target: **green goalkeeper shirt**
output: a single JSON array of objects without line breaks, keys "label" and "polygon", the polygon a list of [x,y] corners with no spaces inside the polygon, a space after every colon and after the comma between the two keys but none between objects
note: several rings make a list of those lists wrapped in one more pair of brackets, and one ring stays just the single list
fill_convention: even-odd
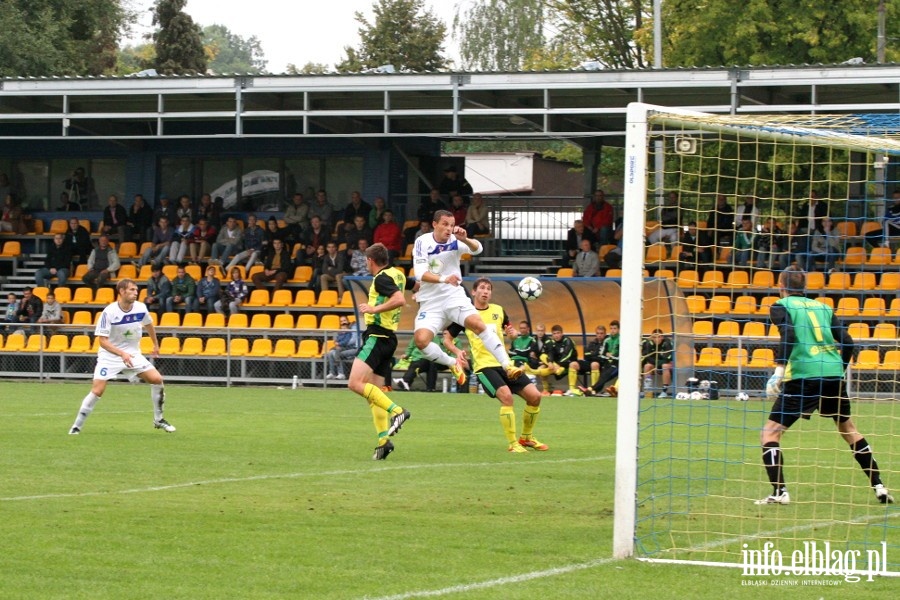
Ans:
[{"label": "green goalkeeper shirt", "polygon": [[778,327],[780,338],[776,359],[777,364],[786,364],[785,373],[785,382],[793,379],[842,377],[845,366],[853,352],[853,341],[843,328],[830,307],[820,302],[800,296],[794,295],[783,298],[771,306],[770,313],[771,322]]}]

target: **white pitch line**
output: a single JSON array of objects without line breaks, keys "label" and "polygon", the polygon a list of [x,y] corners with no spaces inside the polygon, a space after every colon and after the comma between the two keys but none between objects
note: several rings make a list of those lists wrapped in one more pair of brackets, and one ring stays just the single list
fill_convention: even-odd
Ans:
[{"label": "white pitch line", "polygon": [[270,480],[352,475],[365,475],[381,473],[389,471],[416,470],[425,470],[447,468],[505,467],[532,466],[547,464],[557,464],[601,461],[614,459],[613,455],[596,457],[541,460],[541,463],[520,461],[468,463],[445,463],[387,466],[363,469],[351,469],[314,472],[305,472],[224,478],[120,490],[68,493],[44,494],[24,496],[0,497],[0,502],[4,502],[51,499],[93,497],[102,496],[146,493],[194,487],[198,486]]}]

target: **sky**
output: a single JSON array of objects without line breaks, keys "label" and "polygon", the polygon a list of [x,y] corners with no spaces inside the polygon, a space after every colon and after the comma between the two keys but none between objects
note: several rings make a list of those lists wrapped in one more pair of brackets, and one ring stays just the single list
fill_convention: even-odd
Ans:
[{"label": "sky", "polygon": [[[326,0],[322,3],[311,0],[294,1],[282,0],[252,0],[245,2],[222,0],[187,0],[185,10],[199,26],[218,24],[225,26],[233,33],[247,39],[254,35],[259,39],[267,61],[267,70],[272,73],[282,73],[290,62],[300,67],[309,62],[320,63],[331,66],[344,59],[344,46],[358,47],[360,42],[358,32],[359,24],[353,16],[356,11],[362,12],[370,22],[374,22],[372,8],[377,0]],[[458,61],[458,52],[452,39],[452,23],[458,4],[467,5],[470,0],[425,0],[425,6],[447,25],[447,41],[444,55]],[[142,43],[140,36],[153,30],[151,12],[155,0],[130,0],[130,4],[140,13],[139,22],[132,37],[123,43]]]}]

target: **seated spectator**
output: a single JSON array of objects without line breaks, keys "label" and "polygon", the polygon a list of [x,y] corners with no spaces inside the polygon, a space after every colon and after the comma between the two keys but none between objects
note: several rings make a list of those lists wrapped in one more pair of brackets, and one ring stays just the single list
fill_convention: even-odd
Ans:
[{"label": "seated spectator", "polygon": [[786,268],[789,248],[789,241],[775,219],[770,217],[754,238],[754,250],[756,254],[756,267],[772,270],[782,270]]},{"label": "seated spectator", "polygon": [[369,217],[372,207],[362,199],[361,194],[357,191],[352,192],[350,201],[344,210],[342,218],[344,222],[344,227],[345,231],[350,231],[354,226],[356,217],[362,216],[364,227],[368,227]]},{"label": "seated spectator", "polygon": [[5,197],[3,210],[0,219],[0,232],[19,234],[25,234],[27,230],[25,222],[25,216],[19,202],[13,194],[9,193]]},{"label": "seated spectator", "polygon": [[297,242],[301,240],[303,231],[309,227],[309,220],[308,216],[309,208],[302,193],[298,192],[292,196],[292,201],[285,210],[283,217],[287,229],[288,239],[292,242]]},{"label": "seated spectator", "polygon": [[87,271],[83,276],[83,282],[95,291],[101,286],[106,285],[110,279],[114,278],[120,266],[120,261],[117,252],[109,243],[109,237],[104,234],[99,237],[98,247],[91,252],[87,262]]},{"label": "seated spectator", "polygon": [[621,268],[622,263],[623,237],[624,230],[622,224],[622,220],[618,219],[617,226],[613,232],[612,242],[616,246],[609,250],[604,257],[604,261],[607,267],[612,268]]},{"label": "seated spectator", "polygon": [[427,221],[420,221],[419,226],[415,233],[414,240],[423,235],[428,234],[432,232],[432,223]]},{"label": "seated spectator", "polygon": [[100,229],[101,233],[105,234],[116,239],[119,245],[126,240],[126,224],[128,217],[125,208],[118,203],[118,197],[112,193],[108,198],[108,205],[104,208],[102,221]]},{"label": "seated spectator", "polygon": [[262,245],[267,252],[272,244],[273,240],[278,239],[286,244],[288,239],[288,232],[286,228],[279,227],[278,220],[273,216],[266,221],[265,238]]},{"label": "seated spectator", "polygon": [[221,214],[212,200],[210,194],[204,193],[201,197],[197,208],[194,212],[194,216],[198,224],[201,218],[206,219],[207,223],[217,231],[221,226]]},{"label": "seated spectator", "polygon": [[290,255],[290,251],[286,248],[283,241],[278,238],[274,238],[264,260],[264,270],[256,273],[252,276],[252,281],[255,288],[259,289],[266,283],[272,281],[276,290],[280,289],[284,284],[292,275],[293,266]]},{"label": "seated spectator", "polygon": [[93,249],[90,233],[86,228],[81,225],[77,217],[71,217],[69,220],[69,227],[65,236],[70,255],[74,265],[85,264],[89,256]]},{"label": "seated spectator", "polygon": [[[568,268],[572,268],[572,262],[581,250],[581,244],[582,240],[587,239],[593,246],[596,242],[596,238],[592,232],[584,227],[584,223],[580,218],[574,221],[573,226],[568,232],[562,266]],[[475,201],[473,196],[473,207]]]},{"label": "seated spectator", "polygon": [[202,259],[209,257],[212,246],[215,242],[217,237],[217,232],[215,227],[211,225],[206,217],[200,217],[197,224],[194,228],[188,241],[191,262],[196,264]]},{"label": "seated spectator", "polygon": [[216,277],[217,269],[213,265],[206,268],[206,276],[197,283],[197,310],[208,314],[215,311],[215,304],[221,293],[221,281]]},{"label": "seated spectator", "polygon": [[573,263],[573,276],[578,277],[594,277],[599,276],[600,267],[598,254],[593,249],[591,242],[587,239],[583,239],[581,243],[581,250],[576,257]]},{"label": "seated spectator", "polygon": [[403,242],[402,231],[400,225],[394,221],[394,213],[389,209],[385,209],[382,214],[382,223],[375,228],[373,235],[373,239],[374,243],[381,243],[388,249],[389,258],[392,263],[403,253]]},{"label": "seated spectator", "polygon": [[56,301],[55,293],[53,291],[49,291],[46,297],[46,301],[43,305],[43,309],[40,317],[37,321],[37,323],[55,324],[63,324],[62,306]]},{"label": "seated spectator", "polygon": [[232,260],[224,270],[224,273],[230,273],[234,267],[238,265],[242,261],[246,260],[246,269],[249,273],[250,268],[256,263],[264,247],[265,234],[265,230],[258,225],[256,215],[251,213],[247,215],[247,225],[243,232],[243,250],[236,254]]},{"label": "seated spectator", "polygon": [[169,198],[164,195],[159,198],[159,200],[153,214],[153,222],[158,224],[160,218],[165,217],[170,225],[174,227],[180,222],[180,220],[177,215],[176,208],[171,204]]},{"label": "seated spectator", "polygon": [[148,280],[147,289],[147,293],[144,302],[150,310],[154,310],[158,313],[166,312],[167,302],[171,295],[172,291],[171,282],[166,275],[162,273],[162,265],[157,262],[153,262],[151,268],[151,275]]},{"label": "seated spectator", "polygon": [[383,214],[387,210],[385,199],[380,196],[376,196],[373,201],[372,209],[369,213],[368,224],[369,228],[374,231],[383,221]]},{"label": "seated spectator", "polygon": [[407,244],[412,243],[420,234],[422,221],[430,225],[433,221],[434,217],[434,213],[438,210],[445,210],[448,208],[441,198],[441,194],[438,188],[432,188],[428,197],[422,199],[416,214],[420,224],[418,227],[409,227],[404,230],[404,242]]},{"label": "seated spectator", "polygon": [[749,266],[753,244],[752,217],[749,215],[742,217],[739,230],[735,233],[734,242],[734,262],[735,266],[744,267]]},{"label": "seated spectator", "polygon": [[310,226],[302,235],[301,241],[303,248],[299,250],[294,258],[294,262],[296,266],[311,264],[312,265],[315,261],[319,248],[324,248],[326,243],[330,238],[330,234],[322,224],[321,219],[317,216],[310,217]]},{"label": "seated spectator", "polygon": [[230,270],[231,280],[222,292],[220,299],[214,303],[216,313],[225,314],[225,309],[227,306],[229,315],[238,313],[243,301],[249,294],[249,290],[242,278],[240,269],[236,267]]},{"label": "seated spectator", "polygon": [[179,223],[184,216],[188,217],[189,222],[194,223],[195,221],[194,211],[190,197],[186,195],[182,195],[179,200],[175,213]]},{"label": "seated spectator", "polygon": [[182,264],[190,246],[190,242],[194,232],[194,227],[188,216],[181,216],[179,225],[174,229],[168,255],[168,263],[173,264]]},{"label": "seated spectator", "polygon": [[370,246],[373,242],[373,234],[372,230],[368,228],[367,221],[363,216],[360,215],[355,217],[349,229],[344,232],[343,238],[342,242],[346,244],[346,251],[348,258],[359,246],[358,241],[365,238]]},{"label": "seated spectator", "polygon": [[349,263],[350,267],[350,274],[357,276],[365,276],[369,275],[366,258],[366,250],[368,249],[369,245],[365,238],[360,238],[358,241],[358,245],[351,255]]},{"label": "seated spectator", "polygon": [[316,198],[315,202],[311,204],[308,213],[311,224],[313,217],[317,216],[323,229],[326,231],[328,236],[330,237],[333,229],[334,207],[328,200],[327,193],[324,189],[319,189],[316,194]]},{"label": "seated spectator", "polygon": [[467,210],[464,225],[468,235],[472,237],[484,234],[491,234],[488,217],[488,210],[487,206],[484,202],[482,194],[476,193],[473,194],[471,203]]},{"label": "seated spectator", "polygon": [[[17,314],[20,307],[20,303],[14,292],[9,292],[7,296],[8,300],[8,303],[3,315],[0,315],[0,323],[13,324],[18,322]],[[7,327],[3,329],[10,329]]]},{"label": "seated spectator", "polygon": [[690,221],[684,229],[679,242],[681,246],[681,251],[679,257],[680,269],[697,269],[699,265],[712,263],[712,251],[708,235],[705,230],[698,230],[697,225],[695,221]]},{"label": "seated spectator", "polygon": [[165,259],[169,255],[174,238],[174,230],[169,224],[167,217],[160,217],[158,226],[153,228],[153,233],[151,239],[151,246],[146,249],[141,258],[137,263],[138,268],[150,263],[156,267],[160,267]]},{"label": "seated spectator", "polygon": [[345,274],[345,255],[338,252],[336,243],[331,241],[326,244],[326,253],[323,258],[321,270],[319,277],[319,287],[320,291],[324,291],[329,290],[331,284],[335,284],[338,292],[338,297],[342,296],[344,291],[343,278]]},{"label": "seated spectator", "polygon": [[677,192],[670,192],[667,196],[665,203],[660,209],[659,213],[660,217],[659,227],[650,233],[647,239],[648,244],[663,242],[673,244],[678,242],[680,234],[679,225],[679,200]]},{"label": "seated spectator", "polygon": [[842,254],[841,240],[839,235],[833,230],[833,222],[828,216],[821,220],[822,230],[815,231],[811,237],[810,244],[810,251],[806,258],[805,271],[811,272],[816,270],[816,261],[822,261],[825,263],[825,271],[830,272],[835,269],[836,261]]},{"label": "seated spectator", "polygon": [[592,200],[585,209],[583,213],[582,218],[586,228],[592,232],[596,239],[596,243],[601,244],[615,243],[610,241],[612,238],[615,219],[615,212],[613,206],[606,201],[604,190],[595,190]]},{"label": "seated spectator", "polygon": [[360,342],[360,337],[358,331],[352,329],[348,317],[342,315],[339,320],[341,331],[337,336],[334,347],[325,354],[325,379],[346,379],[345,368],[345,363],[354,359],[359,350]]},{"label": "seated spectator", "polygon": [[197,312],[197,285],[195,281],[186,271],[183,265],[178,265],[176,272],[176,277],[172,281],[172,295],[166,300],[166,312],[174,312],[179,305],[184,304],[184,313],[193,312]]},{"label": "seated spectator", "polygon": [[227,259],[235,255],[242,249],[243,243],[243,232],[234,217],[229,216],[226,221],[225,225],[219,232],[212,250],[210,264],[222,265],[222,259]]},{"label": "seated spectator", "polygon": [[53,243],[48,250],[47,254],[44,261],[44,266],[36,271],[35,275],[35,279],[37,286],[44,287],[49,287],[50,279],[57,278],[57,285],[62,286],[66,285],[69,270],[71,266],[71,261],[70,247],[65,244],[64,234],[58,233],[54,234]]},{"label": "seated spectator", "polygon": [[890,238],[900,236],[900,190],[895,190],[892,194],[893,204],[886,209],[883,219],[882,229],[869,231],[865,237],[866,241],[874,247],[881,246],[890,248]]},{"label": "seated spectator", "polygon": [[149,241],[152,239],[153,219],[153,211],[145,202],[142,194],[136,194],[132,205],[127,212],[126,223],[126,241],[132,241],[136,243],[140,246],[144,241]]},{"label": "seated spectator", "polygon": [[23,291],[23,297],[16,313],[16,321],[20,323],[36,323],[43,313],[43,301],[33,293],[33,287],[26,287]]},{"label": "seated spectator", "polygon": [[463,197],[458,194],[452,194],[450,200],[450,206],[449,211],[453,214],[456,225],[465,226],[467,217],[467,208]]},{"label": "seated spectator", "polygon": [[69,194],[64,191],[60,193],[60,203],[56,210],[58,212],[80,212],[81,208],[79,204],[71,200]]}]

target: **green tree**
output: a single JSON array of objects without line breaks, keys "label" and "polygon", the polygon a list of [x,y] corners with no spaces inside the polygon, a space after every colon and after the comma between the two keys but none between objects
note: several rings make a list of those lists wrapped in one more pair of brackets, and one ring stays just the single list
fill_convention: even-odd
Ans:
[{"label": "green tree", "polygon": [[446,68],[448,61],[442,54],[446,35],[446,26],[429,10],[424,10],[424,0],[379,0],[373,5],[374,21],[371,25],[361,12],[355,12],[355,19],[360,24],[359,33],[361,42],[359,48],[345,47],[346,58],[335,67],[341,72],[357,72],[391,63],[398,71],[428,72]]},{"label": "green tree", "polygon": [[155,63],[156,57],[156,50],[154,45],[150,43],[147,43],[134,46],[129,45],[122,48],[118,51],[117,62],[115,72],[118,75],[125,75],[152,68]]},{"label": "green tree", "polygon": [[535,53],[540,53],[544,46],[544,0],[482,0],[464,10],[460,4],[453,22],[453,36],[460,41],[460,52],[463,69],[493,71],[514,71],[522,69]]},{"label": "green tree", "polygon": [[[551,11],[552,26],[558,31],[556,40],[581,56],[581,60],[595,60],[610,68],[641,68],[647,66],[647,53],[644,46],[636,41],[635,32],[641,31],[645,20],[650,16],[652,0],[545,0]],[[665,5],[674,0],[666,0]]]},{"label": "green tree", "polygon": [[180,74],[205,73],[207,66],[207,59],[202,42],[200,28],[189,15],[183,11],[187,0],[157,0],[152,23],[159,26],[152,36],[156,46],[156,70],[161,74]]},{"label": "green tree", "polygon": [[111,73],[115,67],[118,40],[134,20],[134,14],[123,6],[119,0],[3,0],[0,4],[0,70],[0,76],[52,76],[56,75],[93,76]]},{"label": "green tree", "polygon": [[[779,2],[764,0],[745,0],[738,11],[730,0],[706,0],[703,10],[697,10],[697,3],[686,0],[668,0],[663,3],[664,41],[664,62],[666,66],[773,65],[819,63],[838,63],[857,57],[873,63],[876,57],[877,3],[870,0],[844,0],[832,3],[824,3],[817,0],[786,0]],[[900,34],[900,1],[886,2],[887,38],[895,40]],[[888,44],[887,61],[900,60],[900,51],[895,44]]]},{"label": "green tree", "polygon": [[203,28],[202,40],[209,58],[209,68],[216,73],[264,74],[267,62],[259,39],[255,35],[245,40],[242,36],[232,33],[226,26],[215,24]]},{"label": "green tree", "polygon": [[286,73],[291,75],[304,74],[321,74],[328,73],[330,69],[328,65],[321,63],[307,62],[302,67],[298,67],[294,63],[289,63],[286,68]]}]

